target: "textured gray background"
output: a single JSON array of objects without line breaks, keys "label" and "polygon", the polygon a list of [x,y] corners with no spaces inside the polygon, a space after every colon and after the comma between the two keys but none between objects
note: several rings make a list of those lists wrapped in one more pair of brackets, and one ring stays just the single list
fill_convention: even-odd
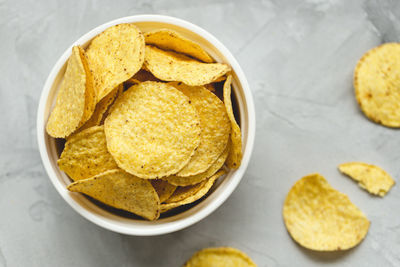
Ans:
[{"label": "textured gray background", "polygon": [[[318,266],[322,265],[349,266],[400,266],[400,193],[398,184],[384,199],[372,197],[357,187],[355,183],[339,174],[336,167],[340,162],[358,160],[379,164],[396,178],[400,177],[400,141],[398,131],[371,123],[360,112],[353,96],[352,71],[357,61],[366,50],[386,41],[398,41],[400,30],[400,6],[397,1],[380,1],[379,5],[373,1],[320,0],[298,1],[222,1],[218,0],[142,1],[0,1],[0,266],[180,266],[193,252],[204,247],[226,245],[237,247],[245,251],[261,266]],[[165,14],[185,19],[205,28],[222,41],[234,54],[244,69],[255,97],[257,116],[257,130],[255,148],[247,173],[238,188],[222,207],[201,222],[183,231],[158,237],[132,237],[116,234],[98,227],[82,218],[61,199],[51,184],[42,166],[37,147],[35,128],[37,106],[42,87],[49,72],[62,52],[76,39],[97,25],[119,17],[145,13]],[[296,245],[287,234],[281,218],[282,203],[289,188],[297,179],[311,172],[321,172],[334,187],[347,194],[367,215],[372,223],[366,240],[356,248],[342,253],[323,253],[311,252]]]}]

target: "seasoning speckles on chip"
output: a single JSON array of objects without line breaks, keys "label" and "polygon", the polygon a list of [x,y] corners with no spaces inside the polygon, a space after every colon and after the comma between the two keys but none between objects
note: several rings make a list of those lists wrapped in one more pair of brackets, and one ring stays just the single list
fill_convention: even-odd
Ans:
[{"label": "seasoning speckles on chip", "polygon": [[144,58],[144,50],[145,46],[144,37],[140,30],[134,24],[120,24],[108,28],[92,40],[87,50],[87,54],[89,66],[93,73],[95,83],[95,87],[97,95],[97,102],[99,101],[120,84],[132,77],[135,73],[139,71],[143,64]]}]

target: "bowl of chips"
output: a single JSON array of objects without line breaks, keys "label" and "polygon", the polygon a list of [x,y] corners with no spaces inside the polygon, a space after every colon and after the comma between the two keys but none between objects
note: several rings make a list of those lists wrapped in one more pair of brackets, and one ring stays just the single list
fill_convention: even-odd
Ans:
[{"label": "bowl of chips", "polygon": [[51,181],[59,193],[71,207],[88,220],[102,227],[119,233],[144,236],[165,234],[185,228],[203,219],[219,207],[232,193],[242,178],[249,162],[255,137],[255,112],[251,93],[245,76],[237,61],[225,46],[209,33],[199,27],[181,19],[157,15],[140,15],[121,18],[104,24],[92,30],[80,38],[64,52],[51,71],[43,88],[38,109],[37,130],[39,149],[44,166]]}]

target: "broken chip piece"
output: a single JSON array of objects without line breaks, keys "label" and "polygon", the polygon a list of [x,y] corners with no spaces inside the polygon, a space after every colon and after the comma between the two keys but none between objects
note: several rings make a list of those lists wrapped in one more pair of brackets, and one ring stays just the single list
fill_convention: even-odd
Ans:
[{"label": "broken chip piece", "polygon": [[344,163],[339,165],[338,167],[340,171],[354,180],[357,181],[360,187],[368,191],[369,193],[383,197],[391,188],[395,183],[395,182],[389,174],[379,167],[372,165],[360,162],[352,162],[348,163]]}]

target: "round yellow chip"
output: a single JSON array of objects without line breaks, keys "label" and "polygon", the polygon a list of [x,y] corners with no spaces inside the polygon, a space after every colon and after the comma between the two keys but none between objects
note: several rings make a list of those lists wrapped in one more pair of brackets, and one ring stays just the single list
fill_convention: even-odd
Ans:
[{"label": "round yellow chip", "polygon": [[176,174],[176,175],[181,177],[192,176],[206,171],[218,158],[222,153],[226,147],[229,139],[229,135],[231,131],[231,125],[223,103],[217,96],[202,86],[193,87],[180,83],[169,83],[174,86],[188,97],[198,112],[200,117],[200,125],[201,129],[200,140],[200,144],[193,156],[187,165]]},{"label": "round yellow chip", "polygon": [[312,250],[323,251],[332,251],[349,249],[361,242],[366,235],[368,231],[370,223],[362,211],[359,210],[349,199],[345,194],[341,193],[330,186],[326,180],[320,174],[312,174],[302,178],[296,182],[289,192],[284,203],[283,212],[283,216],[286,227],[292,238],[302,246]]},{"label": "round yellow chip", "polygon": [[186,263],[183,267],[245,267],[257,267],[257,265],[250,259],[248,255],[237,249],[229,247],[217,247],[215,248],[207,248],[199,251],[192,256]]},{"label": "round yellow chip", "polygon": [[354,77],[354,87],[357,100],[364,114],[370,119],[376,122],[389,127],[400,127],[400,43],[388,43],[377,47],[367,52],[359,61],[356,67]]},{"label": "round yellow chip", "polygon": [[381,168],[376,166],[360,162],[351,162],[339,165],[339,170],[359,183],[360,187],[368,191],[369,193],[383,197],[391,188],[395,183],[391,176]]},{"label": "round yellow chip", "polygon": [[93,73],[98,102],[120,84],[132,77],[135,73],[139,71],[143,64],[144,60],[144,49],[145,47],[144,36],[136,26],[132,24],[118,24],[107,29],[93,39],[86,52],[88,58],[89,66]]},{"label": "round yellow chip", "polygon": [[227,65],[222,63],[203,63],[180,54],[170,51],[164,51],[153,46],[147,45],[145,49],[145,65],[154,76],[163,81],[179,81],[192,86],[199,86],[211,83],[228,72],[231,68]]},{"label": "round yellow chip", "polygon": [[[218,178],[226,173],[226,171],[222,169],[216,173],[212,176],[198,185],[191,186],[178,188],[175,191],[167,201],[166,199],[166,204],[161,204],[160,208],[161,212],[165,212],[169,210],[180,206],[189,204],[194,202],[198,200],[207,194],[215,182]],[[173,199],[176,202],[172,202]]]},{"label": "round yellow chip", "polygon": [[118,169],[105,172],[90,178],[77,181],[68,186],[69,191],[83,193],[110,206],[128,211],[138,215],[149,220],[154,220],[158,218],[160,214],[160,201],[158,196],[151,183],[147,180],[141,179]]},{"label": "round yellow chip", "polygon": [[171,184],[166,181],[159,179],[153,179],[155,180],[151,180],[151,183],[158,195],[161,203],[165,201],[173,194],[177,187],[177,186]]},{"label": "round yellow chip", "polygon": [[119,167],[136,176],[148,179],[159,178],[176,173],[188,163],[200,142],[200,121],[196,109],[187,96],[172,86],[164,83],[154,82],[143,82],[130,88],[119,97],[113,106],[104,124],[108,150],[113,156]]},{"label": "round yellow chip", "polygon": [[174,31],[167,29],[158,30],[149,32],[144,34],[146,44],[151,44],[165,50],[172,50],[176,52],[182,53],[200,60],[204,62],[210,63],[214,61],[204,50],[201,46],[186,38]]},{"label": "round yellow chip", "polygon": [[231,147],[226,163],[228,167],[232,169],[236,169],[240,166],[242,158],[242,140],[241,131],[235,119],[233,112],[231,98],[231,87],[232,75],[229,75],[224,85],[223,91],[224,97],[224,102],[228,116],[231,122],[232,131],[230,136],[231,142]]},{"label": "round yellow chip", "polygon": [[67,141],[64,149],[57,163],[61,171],[63,171],[74,181],[91,177],[108,170],[117,168],[117,165],[107,149],[106,140],[103,126],[94,126],[71,136]]},{"label": "round yellow chip", "polygon": [[229,142],[224,151],[218,158],[205,172],[195,175],[184,177],[173,175],[165,178],[166,182],[167,181],[171,184],[178,186],[183,186],[194,185],[199,183],[215,174],[223,165],[224,164],[229,152],[230,145]]},{"label": "round yellow chip", "polygon": [[66,71],[57,96],[56,104],[49,117],[46,128],[47,133],[53,137],[60,138],[65,138],[71,134],[88,120],[95,109],[96,100],[95,92],[93,86],[93,78],[87,64],[87,59],[82,48],[78,46],[72,47],[72,53],[68,61]]}]

